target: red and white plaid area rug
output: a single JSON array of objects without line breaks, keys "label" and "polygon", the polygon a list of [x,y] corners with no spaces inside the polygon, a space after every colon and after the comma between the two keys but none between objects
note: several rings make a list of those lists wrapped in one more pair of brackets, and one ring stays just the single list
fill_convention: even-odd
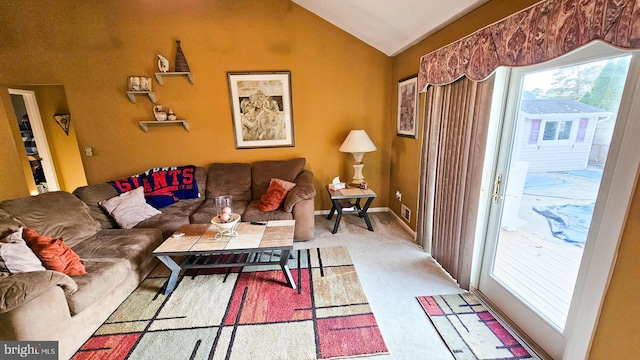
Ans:
[{"label": "red and white plaid area rug", "polygon": [[465,360],[499,359],[503,360],[518,359],[535,359],[530,354],[491,314],[478,300],[473,294],[469,293],[462,294],[430,296],[422,296],[417,298],[419,302],[456,359]]},{"label": "red and white plaid area rug", "polygon": [[342,358],[389,353],[346,248],[342,246],[293,251],[294,256],[289,262],[292,274],[298,286],[295,290],[287,286],[282,272],[278,266],[271,269],[244,267],[220,271],[206,270],[192,271],[180,276],[176,289],[168,297],[161,292],[169,274],[161,263],[120,306],[75,355],[72,359],[155,359],[319,359]]}]

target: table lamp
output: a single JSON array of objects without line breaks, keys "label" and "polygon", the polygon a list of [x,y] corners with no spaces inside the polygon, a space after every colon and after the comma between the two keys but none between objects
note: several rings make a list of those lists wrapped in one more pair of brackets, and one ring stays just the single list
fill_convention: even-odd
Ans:
[{"label": "table lamp", "polygon": [[352,154],[355,162],[353,166],[355,172],[352,182],[352,184],[360,185],[364,180],[362,170],[364,166],[362,160],[365,152],[377,151],[376,147],[368,136],[365,130],[351,130],[351,131],[339,149],[340,152],[347,152]]}]

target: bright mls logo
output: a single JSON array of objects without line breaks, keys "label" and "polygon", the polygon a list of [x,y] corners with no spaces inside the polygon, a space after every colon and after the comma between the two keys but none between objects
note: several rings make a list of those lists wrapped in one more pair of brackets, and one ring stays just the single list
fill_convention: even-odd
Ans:
[{"label": "bright mls logo", "polygon": [[58,341],[0,341],[0,356],[3,360],[26,359],[51,360],[58,360]]}]

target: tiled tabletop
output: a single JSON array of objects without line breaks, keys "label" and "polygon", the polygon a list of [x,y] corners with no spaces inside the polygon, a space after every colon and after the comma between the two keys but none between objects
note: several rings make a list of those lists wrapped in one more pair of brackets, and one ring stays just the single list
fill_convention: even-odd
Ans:
[{"label": "tiled tabletop", "polygon": [[327,184],[326,188],[329,194],[331,199],[336,199],[359,198],[368,198],[375,197],[378,195],[371,189],[362,189],[354,187],[349,187],[344,189],[338,190],[331,190]]},{"label": "tiled tabletop", "polygon": [[266,225],[254,225],[248,222],[241,222],[237,228],[238,236],[223,236],[219,239],[215,238],[218,232],[214,224],[191,224],[183,226],[174,233],[182,233],[186,235],[179,237],[170,237],[154,250],[153,255],[166,254],[189,253],[213,251],[246,250],[267,249],[293,247],[295,220],[266,221]]}]

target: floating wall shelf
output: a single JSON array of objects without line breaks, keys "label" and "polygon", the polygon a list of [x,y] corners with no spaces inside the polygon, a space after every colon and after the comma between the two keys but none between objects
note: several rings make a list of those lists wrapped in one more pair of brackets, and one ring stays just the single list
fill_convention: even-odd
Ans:
[{"label": "floating wall shelf", "polygon": [[175,120],[171,121],[167,120],[168,121],[140,121],[139,124],[142,129],[144,132],[148,132],[148,127],[149,125],[154,126],[175,125],[182,125],[186,131],[189,131],[189,125],[187,120]]},{"label": "floating wall shelf", "polygon": [[150,91],[127,91],[127,94],[129,99],[132,103],[136,103],[135,95],[143,94],[148,96],[152,103],[156,103],[155,93]]},{"label": "floating wall shelf", "polygon": [[163,77],[171,77],[182,76],[186,76],[191,84],[193,85],[194,83],[193,74],[190,72],[156,72],[155,75],[157,82],[161,85],[163,85]]}]

